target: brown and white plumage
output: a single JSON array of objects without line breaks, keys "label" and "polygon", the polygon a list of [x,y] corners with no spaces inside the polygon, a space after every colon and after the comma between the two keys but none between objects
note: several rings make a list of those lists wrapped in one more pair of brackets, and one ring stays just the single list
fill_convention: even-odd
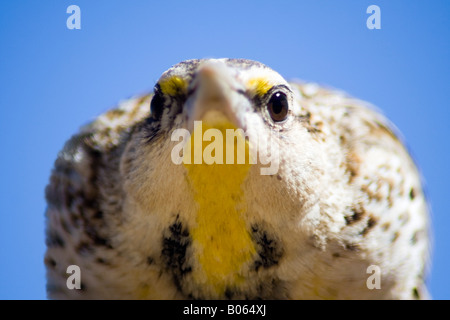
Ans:
[{"label": "brown and white plumage", "polygon": [[[235,59],[191,60],[178,64],[165,73],[157,84],[156,93],[124,101],[119,107],[100,116],[69,140],[58,156],[47,190],[47,249],[46,258],[49,298],[180,299],[187,298],[351,299],[403,299],[427,297],[424,281],[429,251],[427,206],[417,169],[407,150],[384,117],[365,103],[333,90],[328,90],[311,83],[288,83],[274,71],[257,62]],[[278,172],[271,175],[260,175],[261,164],[252,165],[238,190],[220,189],[219,182],[211,179],[205,190],[219,189],[244,206],[236,219],[244,231],[228,230],[223,211],[207,220],[199,219],[201,202],[213,206],[214,195],[199,200],[188,167],[171,162],[171,151],[175,145],[170,136],[176,128],[192,128],[192,122],[201,118],[210,108],[223,113],[230,121],[263,140],[270,137],[280,153]],[[267,111],[267,102],[277,89],[286,95],[290,107],[286,120],[274,122]],[[81,268],[82,290],[69,290],[66,286],[66,266],[75,264]],[[216,250],[209,259],[217,259],[225,266],[219,279],[210,272],[201,257],[208,254],[209,247]],[[381,269],[381,289],[369,289],[366,284],[370,264]],[[248,253],[249,259],[242,258],[236,266],[227,251]],[[198,229],[208,235],[207,239],[195,235]],[[239,244],[243,232],[251,240]],[[227,231],[234,246],[227,243]]]}]

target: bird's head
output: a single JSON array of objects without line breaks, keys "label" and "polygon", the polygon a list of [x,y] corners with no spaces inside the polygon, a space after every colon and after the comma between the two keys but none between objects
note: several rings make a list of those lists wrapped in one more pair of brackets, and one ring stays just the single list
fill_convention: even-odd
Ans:
[{"label": "bird's head", "polygon": [[218,297],[231,288],[239,287],[243,273],[268,269],[280,260],[287,249],[284,236],[280,231],[293,232],[289,241],[300,241],[301,232],[297,232],[304,212],[313,212],[320,198],[320,187],[324,168],[319,139],[312,134],[305,124],[307,116],[299,102],[296,90],[279,74],[261,63],[239,59],[206,59],[181,62],[164,73],[156,84],[149,118],[134,130],[121,161],[121,169],[129,207],[142,215],[140,221],[149,221],[166,229],[165,238],[178,237],[169,226],[177,226],[177,232],[185,235],[186,260],[182,268],[189,269],[195,282],[209,284],[209,296]]},{"label": "bird's head", "polygon": [[[204,162],[208,164],[242,164],[245,155],[245,163],[257,165],[262,175],[277,175],[280,162],[280,151],[285,147],[281,141],[287,138],[295,125],[295,115],[299,113],[300,107],[294,98],[294,92],[287,81],[276,72],[259,62],[240,59],[208,59],[206,60],[191,60],[179,63],[164,73],[155,86],[155,91],[151,104],[151,121],[158,124],[159,131],[170,133],[172,141],[182,141],[182,149],[175,147],[171,155],[173,162],[187,164],[192,163],[199,164]],[[192,143],[202,141],[202,145]]]}]

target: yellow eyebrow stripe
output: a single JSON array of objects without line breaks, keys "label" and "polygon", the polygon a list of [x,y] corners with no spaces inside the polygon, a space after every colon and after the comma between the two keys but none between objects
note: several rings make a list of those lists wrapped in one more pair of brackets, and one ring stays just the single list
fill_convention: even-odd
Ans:
[{"label": "yellow eyebrow stripe", "polygon": [[187,90],[187,82],[183,79],[177,76],[173,76],[166,79],[161,80],[159,83],[162,93],[172,96],[174,96]]},{"label": "yellow eyebrow stripe", "polygon": [[262,96],[266,94],[273,86],[269,80],[265,78],[261,77],[251,78],[247,83],[247,87],[253,92],[260,96]]}]

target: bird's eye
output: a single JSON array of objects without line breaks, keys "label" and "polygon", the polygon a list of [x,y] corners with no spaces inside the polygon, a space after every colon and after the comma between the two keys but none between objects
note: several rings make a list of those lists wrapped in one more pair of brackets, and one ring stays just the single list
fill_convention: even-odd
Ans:
[{"label": "bird's eye", "polygon": [[154,119],[159,119],[162,115],[165,103],[165,99],[161,91],[155,88],[155,92],[150,105],[151,110],[151,114]]},{"label": "bird's eye", "polygon": [[289,108],[288,100],[286,94],[285,94],[281,92],[275,92],[271,97],[267,105],[267,108],[270,115],[274,122],[279,122],[283,121],[287,118],[288,114]]}]

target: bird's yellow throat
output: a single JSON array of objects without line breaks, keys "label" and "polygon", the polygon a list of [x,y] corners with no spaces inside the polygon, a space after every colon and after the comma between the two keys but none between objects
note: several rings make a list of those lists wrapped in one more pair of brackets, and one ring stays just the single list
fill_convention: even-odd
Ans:
[{"label": "bird's yellow throat", "polygon": [[[210,124],[203,122],[201,126],[196,126],[185,147],[184,157],[191,157],[190,161],[182,161],[188,172],[187,176],[193,191],[193,196],[198,205],[195,227],[191,231],[196,258],[200,265],[193,267],[193,278],[200,283],[206,283],[219,295],[224,293],[226,289],[236,287],[243,281],[243,277],[240,273],[243,267],[253,260],[256,251],[243,216],[246,210],[246,204],[242,189],[242,185],[248,174],[251,165],[250,158],[249,145],[242,134],[237,133],[234,139],[225,139],[228,129],[237,129],[233,124],[226,122]],[[218,129],[222,134],[222,141],[216,138],[205,139],[204,134],[209,129]],[[238,154],[244,150],[237,150],[244,147],[246,160],[244,164],[238,164]],[[223,161],[209,164],[208,157],[221,157]],[[199,165],[193,158],[201,152],[204,160]],[[234,156],[234,161],[231,165],[227,160],[231,151]]]}]

